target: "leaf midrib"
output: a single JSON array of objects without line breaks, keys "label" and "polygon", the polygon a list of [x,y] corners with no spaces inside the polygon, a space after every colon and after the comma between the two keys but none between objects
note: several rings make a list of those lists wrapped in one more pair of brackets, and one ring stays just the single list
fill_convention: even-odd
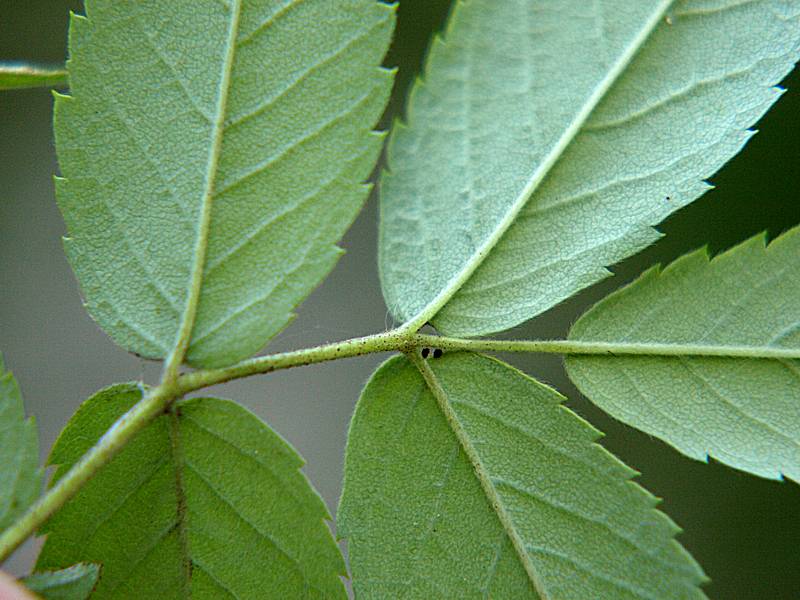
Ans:
[{"label": "leaf midrib", "polygon": [[205,182],[189,290],[183,316],[174,347],[167,360],[163,377],[164,381],[174,381],[177,377],[179,368],[187,353],[193,332],[201,294],[206,258],[211,217],[211,211],[219,165],[224,134],[228,100],[231,86],[231,77],[236,50],[242,6],[242,0],[232,0],[228,37],[213,126],[211,144],[207,161]]},{"label": "leaf midrib", "polygon": [[497,491],[492,481],[491,476],[486,470],[466,431],[462,427],[458,418],[450,403],[446,392],[428,363],[414,352],[408,354],[410,359],[420,372],[428,388],[434,397],[450,428],[458,440],[460,446],[466,455],[493,511],[497,516],[536,592],[542,600],[546,600],[550,598],[525,548],[525,543],[520,536]]},{"label": "leaf midrib", "polygon": [[463,286],[496,246],[513,223],[526,203],[564,153],[593,111],[623,73],[635,55],[644,44],[672,4],[674,0],[662,0],[632,42],[595,88],[557,142],[545,156],[492,233],[474,253],[461,270],[455,274],[434,299],[417,314],[399,328],[403,331],[409,333],[415,332],[434,317]]},{"label": "leaf midrib", "polygon": [[187,515],[188,508],[184,475],[184,467],[186,463],[182,447],[179,409],[173,406],[169,413],[169,436],[171,457],[174,464],[174,477],[177,506],[176,507],[176,524],[178,536],[181,564],[183,592],[187,598],[191,598],[192,561],[189,547]]}]

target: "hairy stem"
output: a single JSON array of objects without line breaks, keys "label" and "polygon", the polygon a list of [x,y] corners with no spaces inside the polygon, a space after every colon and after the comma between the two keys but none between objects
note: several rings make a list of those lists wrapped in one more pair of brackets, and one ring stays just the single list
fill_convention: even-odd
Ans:
[{"label": "hairy stem", "polygon": [[372,335],[300,350],[260,357],[240,362],[230,367],[218,369],[199,370],[182,376],[178,381],[178,386],[186,393],[221,383],[258,374],[263,374],[278,370],[381,352],[394,351],[405,351],[421,345],[416,336],[404,336],[397,329],[385,333]]},{"label": "hairy stem", "polygon": [[697,356],[783,360],[800,358],[800,348],[786,348],[766,346],[731,346],[668,344],[640,344],[561,340],[501,340],[461,339],[405,332],[402,328],[383,333],[300,350],[250,359],[225,368],[201,370],[182,375],[174,382],[166,381],[151,390],[110,428],[96,444],[44,495],[33,505],[25,515],[0,536],[0,563],[72,497],[140,431],[161,414],[176,400],[188,393],[227,381],[289,368],[380,352],[397,351],[413,354],[418,348],[428,347],[451,351],[523,352],[574,355],[629,356]]},{"label": "hairy stem", "polygon": [[453,338],[418,334],[409,338],[414,346],[429,346],[446,350],[460,350],[478,352],[521,352],[571,355],[640,356],[681,356],[774,359],[800,359],[800,348],[791,348],[771,346],[747,346],[725,345],[636,343],[625,343],[570,340],[494,340]]},{"label": "hairy stem", "polygon": [[697,356],[739,358],[780,359],[800,359],[800,349],[762,346],[737,346],[619,343],[560,340],[500,340],[466,339],[420,334],[404,334],[402,330],[397,329],[388,332],[305,349],[250,359],[225,368],[196,371],[182,376],[176,383],[184,394],[224,382],[283,369],[380,352],[395,351],[406,352],[417,348],[428,347],[451,351],[537,353],[572,355],[593,355],[616,356],[636,355],[657,356]]}]

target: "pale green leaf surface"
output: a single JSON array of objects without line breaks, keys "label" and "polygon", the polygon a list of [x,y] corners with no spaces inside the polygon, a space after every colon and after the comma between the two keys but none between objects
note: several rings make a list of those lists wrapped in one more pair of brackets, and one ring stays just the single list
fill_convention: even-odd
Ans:
[{"label": "pale green leaf surface", "polygon": [[57,197],[70,234],[64,245],[94,319],[124,348],[144,356],[161,359],[170,353],[190,306],[198,305],[187,359],[192,365],[219,366],[253,354],[290,321],[292,309],[326,276],[342,252],[335,244],[361,208],[369,188],[364,183],[381,148],[381,136],[371,130],[383,109],[393,78],[379,66],[393,31],[394,9],[375,0],[200,0],[121,2],[114,0],[86,0],[87,17],[71,17],[69,70],[72,96],[56,98],[56,147],[64,179],[57,181]]},{"label": "pale green leaf surface", "polygon": [[29,589],[45,600],[85,600],[89,598],[97,582],[100,572],[99,565],[82,563],[61,570],[36,572],[22,579],[23,584]]},{"label": "pale green leaf surface", "polygon": [[39,466],[39,456],[38,437],[34,417],[25,418],[23,401],[17,382],[10,371],[6,371],[2,355],[0,355],[0,531],[6,530],[33,502],[40,492],[42,480],[42,472]]},{"label": "pale green leaf surface", "polygon": [[[141,433],[48,522],[43,532],[48,535],[36,569],[59,568],[79,561],[102,563],[102,574],[93,598],[306,598],[346,598],[340,576],[345,574],[344,562],[324,520],[330,517],[322,501],[299,470],[304,462],[286,442],[248,411],[232,402],[216,399],[194,399],[177,403],[177,416],[163,415]],[[59,465],[56,480],[142,395],[136,384],[110,387],[85,402],[56,442],[49,462]]]},{"label": "pale green leaf surface", "polygon": [[0,90],[7,90],[40,87],[64,87],[67,83],[67,73],[64,68],[18,63],[0,63]]},{"label": "pale green leaf surface", "polygon": [[[800,360],[754,358],[627,356],[568,356],[567,365],[569,376],[589,399],[618,419],[662,439],[690,457],[705,461],[709,455],[731,466],[772,479],[782,474],[800,482]],[[765,247],[764,236],[756,237],[709,261],[707,251],[698,251],[682,257],[662,271],[654,267],[631,285],[609,296],[584,315],[572,328],[570,339],[616,343],[646,343],[751,347],[755,350],[767,347],[800,349],[800,228],[795,228]]]},{"label": "pale green leaf surface", "polygon": [[[538,314],[609,274],[606,267],[652,244],[660,235],[652,226],[700,196],[709,187],[704,181],[740,150],[752,134],[748,129],[781,94],[776,86],[800,55],[800,3],[795,0],[683,0],[671,3],[653,1],[473,0],[457,3],[443,40],[434,41],[424,78],[412,93],[408,108],[408,126],[400,126],[389,143],[388,172],[382,179],[382,224],[380,264],[384,294],[391,312],[402,322],[421,316],[447,335],[479,335],[506,329]],[[647,29],[668,3],[670,8],[651,30]]]},{"label": "pale green leaf surface", "polygon": [[[497,360],[468,354],[449,354],[430,362],[456,426],[452,429],[419,371],[405,357],[392,358],[375,373],[360,399],[351,426],[346,457],[344,490],[337,522],[339,535],[347,540],[355,590],[359,598],[576,598],[650,599],[701,598],[702,571],[673,537],[679,528],[654,507],[658,500],[630,480],[635,473],[595,443],[601,434],[562,405],[561,395]],[[460,429],[465,444],[460,444],[455,428]]]}]

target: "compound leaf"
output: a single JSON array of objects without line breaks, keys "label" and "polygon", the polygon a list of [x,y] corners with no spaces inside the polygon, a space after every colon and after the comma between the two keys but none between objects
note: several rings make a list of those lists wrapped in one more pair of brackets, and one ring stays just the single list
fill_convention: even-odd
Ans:
[{"label": "compound leaf", "polygon": [[800,56],[800,3],[781,0],[600,0],[596,1],[458,0],[443,39],[433,42],[425,76],[410,96],[406,126],[398,126],[388,147],[388,172],[382,177],[380,266],[385,300],[397,319],[418,326],[430,320],[442,333],[461,336],[480,335],[509,328],[540,313],[609,274],[606,267],[652,244],[660,236],[653,226],[709,189],[704,181],[738,152],[754,132],[747,130],[782,93],[776,86]]},{"label": "compound leaf", "polygon": [[0,355],[0,532],[10,526],[33,502],[40,492],[42,481],[42,471],[39,466],[39,456],[38,437],[34,417],[25,418],[23,402],[17,382],[10,371],[6,371],[2,355]]},{"label": "compound leaf", "polygon": [[337,522],[340,535],[347,539],[355,590],[360,598],[546,598],[684,599],[705,597],[697,586],[705,579],[699,567],[673,538],[678,528],[655,507],[657,500],[631,480],[635,473],[595,443],[601,434],[562,405],[561,395],[501,362],[476,355],[456,353],[423,363],[426,378],[404,357],[392,358],[375,373],[360,399],[351,426],[346,457],[344,490]]},{"label": "compound leaf", "polygon": [[56,67],[17,63],[0,63],[0,90],[7,90],[40,87],[64,87],[67,82],[67,71],[62,67]]},{"label": "compound leaf", "polygon": [[[92,598],[247,598],[346,597],[340,576],[345,574],[344,561],[324,521],[330,517],[322,501],[299,470],[303,463],[297,452],[256,417],[235,403],[206,397],[178,402],[172,412],[155,420],[48,522],[43,531],[48,536],[37,563],[37,570],[60,568],[78,562],[101,563],[103,572]],[[49,461],[57,465],[56,482],[141,395],[139,386],[124,383],[101,391],[84,403],[59,437]]]},{"label": "compound leaf", "polygon": [[63,178],[57,182],[57,197],[70,234],[64,245],[94,318],[123,348],[150,358],[165,358],[189,328],[187,363],[219,367],[254,353],[291,320],[291,311],[328,273],[342,251],[335,244],[361,208],[369,188],[364,183],[380,150],[382,136],[370,130],[383,110],[392,82],[391,73],[379,66],[391,37],[395,9],[376,0],[288,0],[280,2],[252,0],[148,1],[86,0],[86,16],[71,17],[69,73],[72,96],[58,96],[55,111],[56,144]]},{"label": "compound leaf", "polygon": [[[766,246],[764,236],[758,236],[711,260],[706,251],[698,251],[682,257],[663,270],[651,269],[638,280],[600,302],[573,326],[570,339],[625,344],[660,344],[685,355],[669,356],[568,356],[567,373],[586,396],[617,419],[659,437],[693,459],[706,460],[709,455],[729,465],[765,477],[777,479],[782,474],[800,482],[800,360],[764,357],[764,351],[775,348],[794,349],[800,359],[800,228],[795,228]],[[692,346],[712,346],[736,349],[737,357],[692,356]]]},{"label": "compound leaf", "polygon": [[81,563],[61,570],[36,572],[22,579],[22,583],[30,590],[46,600],[85,600],[89,598],[95,588],[100,572],[99,565]]}]

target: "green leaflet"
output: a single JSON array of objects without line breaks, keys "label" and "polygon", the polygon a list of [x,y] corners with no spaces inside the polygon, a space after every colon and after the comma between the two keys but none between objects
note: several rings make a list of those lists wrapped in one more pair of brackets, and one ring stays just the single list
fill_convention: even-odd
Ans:
[{"label": "green leaflet", "polygon": [[[37,570],[57,568],[80,561],[102,563],[102,575],[93,598],[258,598],[346,598],[340,576],[345,574],[344,562],[323,519],[330,518],[324,504],[299,470],[304,462],[286,442],[248,411],[229,401],[209,398],[178,402],[174,413],[159,418],[139,435],[46,524],[47,539],[37,563]],[[120,416],[142,396],[135,384],[123,384],[103,390],[84,403],[57,441],[49,461],[59,465],[55,478],[62,476]]]},{"label": "green leaflet", "polygon": [[0,90],[7,90],[38,87],[64,87],[67,83],[67,73],[64,68],[14,63],[0,63]]},{"label": "green leaflet", "polygon": [[[589,399],[618,419],[662,439],[693,459],[706,460],[709,455],[731,466],[777,480],[783,474],[800,482],[800,361],[738,358],[691,357],[684,357],[569,356],[566,362],[569,376]],[[655,342],[673,346],[690,345],[726,346],[800,348],[800,228],[795,228],[766,246],[764,236],[758,236],[709,261],[708,253],[702,250],[686,255],[662,271],[653,268],[632,284],[609,296],[584,315],[572,328],[570,339],[622,343]]]},{"label": "green leaflet", "polygon": [[444,38],[433,43],[424,80],[416,86],[408,104],[408,126],[398,126],[389,145],[388,172],[382,178],[380,268],[385,299],[394,316],[415,326],[431,321],[441,333],[459,336],[480,335],[509,328],[540,313],[609,274],[605,268],[653,243],[660,235],[652,227],[702,194],[709,186],[704,181],[740,150],[753,132],[747,130],[781,94],[776,85],[800,56],[800,2],[775,0],[596,1],[474,0],[457,2]]},{"label": "green leaflet", "polygon": [[22,581],[27,588],[46,600],[85,600],[89,598],[97,582],[101,570],[98,565],[81,563],[61,570],[37,572],[25,577]]},{"label": "green leaflet", "polygon": [[698,586],[704,579],[701,569],[673,538],[678,528],[654,507],[658,500],[630,480],[635,473],[594,442],[601,434],[562,405],[561,395],[497,360],[456,352],[426,363],[445,412],[416,368],[401,356],[390,360],[375,373],[359,401],[350,429],[345,468],[345,485],[337,522],[339,534],[347,539],[355,589],[359,598],[588,598],[641,599],[704,598]]},{"label": "green leaflet", "polygon": [[57,196],[70,234],[64,245],[94,319],[124,348],[147,357],[164,358],[174,348],[182,325],[191,338],[186,362],[196,366],[221,366],[253,354],[290,321],[292,309],[326,276],[342,252],[335,244],[361,208],[369,187],[364,185],[381,147],[381,135],[370,131],[383,109],[393,80],[390,72],[379,67],[393,30],[394,8],[373,0],[292,0],[266,2],[254,0],[146,1],[86,0],[87,16],[71,18],[69,71],[72,96],[57,98],[55,113],[56,144],[63,177],[57,184]]},{"label": "green leaflet", "polygon": [[25,418],[23,400],[17,383],[10,371],[6,371],[2,355],[0,355],[0,533],[10,526],[33,502],[39,494],[42,481],[42,471],[39,467],[39,456],[38,437],[34,417]]}]

